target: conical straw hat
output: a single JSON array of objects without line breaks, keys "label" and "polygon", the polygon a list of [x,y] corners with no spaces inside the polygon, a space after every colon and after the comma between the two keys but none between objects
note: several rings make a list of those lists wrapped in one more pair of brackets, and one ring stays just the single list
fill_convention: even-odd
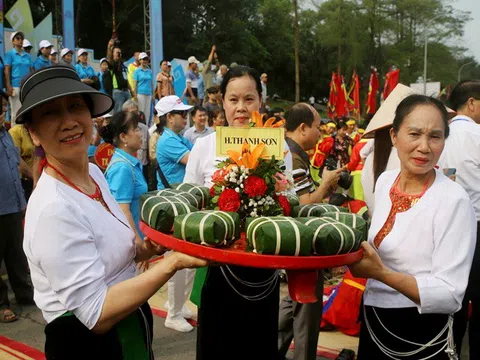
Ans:
[{"label": "conical straw hat", "polygon": [[[375,131],[386,127],[392,126],[396,113],[396,109],[403,99],[411,95],[417,93],[409,87],[399,83],[390,94],[380,107],[371,120],[364,133],[363,138],[374,138],[375,134]],[[455,117],[456,112],[451,109],[447,107],[446,108],[449,114],[449,118]]]}]

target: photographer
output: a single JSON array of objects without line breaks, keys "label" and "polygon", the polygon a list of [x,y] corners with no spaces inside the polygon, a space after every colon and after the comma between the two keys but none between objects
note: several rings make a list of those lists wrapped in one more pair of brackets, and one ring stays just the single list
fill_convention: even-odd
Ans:
[{"label": "photographer", "polygon": [[[307,204],[320,202],[328,195],[330,190],[336,187],[341,175],[343,168],[331,171],[324,169],[322,175],[322,182],[320,186],[312,178],[310,172],[310,161],[306,151],[314,149],[320,136],[321,121],[318,112],[311,106],[305,103],[300,103],[293,106],[286,118],[286,141],[292,153],[294,188],[300,199],[300,204]],[[284,359],[293,338],[295,338],[294,360],[315,360],[322,313],[323,281],[323,271],[318,271],[318,278],[316,288],[317,302],[310,304],[302,304],[294,302],[288,295],[280,303],[279,326],[279,359]]]},{"label": "photographer", "polygon": [[122,110],[122,107],[125,102],[133,96],[133,92],[128,81],[128,69],[123,63],[122,51],[119,46],[119,41],[116,39],[111,39],[108,44],[107,53],[107,58],[111,66],[111,70],[113,86],[113,98],[115,103],[114,112],[116,113]]}]

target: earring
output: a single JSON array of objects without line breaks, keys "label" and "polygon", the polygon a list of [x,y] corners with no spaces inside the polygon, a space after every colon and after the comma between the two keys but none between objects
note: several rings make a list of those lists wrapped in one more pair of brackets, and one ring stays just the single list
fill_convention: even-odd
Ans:
[{"label": "earring", "polygon": [[126,141],[124,145],[126,148],[128,145]]}]

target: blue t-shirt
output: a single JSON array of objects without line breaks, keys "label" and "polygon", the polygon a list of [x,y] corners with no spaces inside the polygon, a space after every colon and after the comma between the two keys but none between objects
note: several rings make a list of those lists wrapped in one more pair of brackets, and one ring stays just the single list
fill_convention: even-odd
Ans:
[{"label": "blue t-shirt", "polygon": [[[189,141],[182,136],[175,133],[166,127],[162,135],[158,140],[156,154],[159,165],[169,184],[179,183],[183,181],[185,175],[186,167],[184,164],[180,163],[180,161],[186,154],[190,152],[193,146]],[[164,189],[163,184],[157,171],[158,189]]]},{"label": "blue t-shirt", "polygon": [[11,67],[10,73],[11,87],[20,87],[22,80],[27,77],[33,67],[32,60],[30,55],[24,51],[20,53],[14,48],[6,53],[5,61],[5,65]]},{"label": "blue t-shirt", "polygon": [[103,72],[98,72],[97,75],[98,78],[100,83],[100,87],[99,91],[103,93],[107,94],[107,93],[104,87],[103,82]]},{"label": "blue t-shirt", "polygon": [[93,79],[96,75],[95,71],[94,70],[90,65],[84,66],[81,64],[79,63],[75,65],[75,69],[81,80],[82,79]]},{"label": "blue t-shirt", "polygon": [[1,75],[4,74],[4,63],[3,58],[2,60],[0,56],[1,61],[0,59],[0,89],[4,89],[5,88],[4,79],[3,81],[4,77]]},{"label": "blue t-shirt", "polygon": [[144,234],[139,230],[140,211],[140,196],[144,194],[148,191],[147,183],[144,177],[142,164],[134,157],[120,149],[116,148],[105,174],[106,179],[111,193],[115,199],[120,204],[130,204],[130,210],[138,232],[143,241]]},{"label": "blue t-shirt", "polygon": [[205,85],[203,77],[200,73],[199,75],[197,84],[198,86],[198,97],[199,99],[203,99],[205,95]]},{"label": "blue t-shirt", "polygon": [[133,75],[133,79],[138,82],[137,83],[137,94],[144,95],[152,95],[152,86],[153,74],[151,70],[152,69],[143,69],[142,67],[138,67],[140,68],[136,69]]},{"label": "blue t-shirt", "polygon": [[51,63],[49,59],[45,59],[43,56],[39,56],[35,61],[33,64],[34,70],[38,70],[46,67],[51,65]]}]

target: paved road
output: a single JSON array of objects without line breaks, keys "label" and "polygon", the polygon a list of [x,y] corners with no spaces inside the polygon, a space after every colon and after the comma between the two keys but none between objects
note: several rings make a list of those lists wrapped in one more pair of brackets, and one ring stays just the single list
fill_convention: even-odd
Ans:
[{"label": "paved road", "polygon": [[[186,334],[173,331],[164,327],[164,319],[154,316],[154,335],[153,348],[156,360],[195,360],[196,330]],[[1,335],[43,351],[44,341],[44,329],[45,323],[39,310],[34,306],[20,307],[13,304],[12,309],[21,317],[18,321],[8,324],[0,324],[0,333]]]}]

